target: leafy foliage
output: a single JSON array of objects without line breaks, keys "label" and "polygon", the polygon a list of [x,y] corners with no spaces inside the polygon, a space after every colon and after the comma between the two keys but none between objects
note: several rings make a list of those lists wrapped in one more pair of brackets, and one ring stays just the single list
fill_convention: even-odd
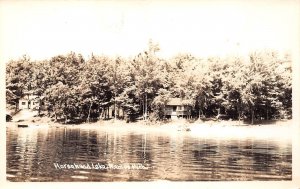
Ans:
[{"label": "leafy foliage", "polygon": [[49,60],[37,61],[31,61],[28,56],[24,56],[18,60],[12,60],[6,64],[6,87],[9,92],[18,97],[22,96],[27,91],[32,91],[40,96],[44,96],[45,111],[47,111],[49,116],[53,116],[57,119],[71,120],[77,118],[87,121],[103,118],[109,108],[113,107],[115,117],[117,109],[122,109],[127,119],[132,120],[142,115],[145,120],[150,113],[157,119],[163,119],[165,106],[169,98],[176,97],[192,100],[193,104],[192,118],[214,117],[220,114],[226,114],[232,119],[246,118],[250,120],[265,119],[292,118],[292,78],[291,57],[287,55],[281,58],[275,51],[264,51],[251,53],[248,58],[234,57],[221,58],[217,57],[198,58],[188,54],[181,54],[169,59],[161,59],[156,54],[159,50],[159,45],[150,41],[148,49],[131,58],[118,57],[114,59],[106,56],[96,56],[92,55],[90,59],[86,60],[80,55],[72,52],[66,55],[60,55],[53,57]]}]

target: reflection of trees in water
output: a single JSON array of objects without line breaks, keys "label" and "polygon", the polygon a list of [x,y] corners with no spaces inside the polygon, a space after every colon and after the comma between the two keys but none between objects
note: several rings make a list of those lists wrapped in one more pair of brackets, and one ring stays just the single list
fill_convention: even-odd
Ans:
[{"label": "reflection of trees in water", "polygon": [[[203,143],[195,145],[195,149],[191,150],[191,153],[195,161],[190,161],[193,163],[198,164],[199,169],[207,172],[210,176],[211,180],[248,180],[275,179],[279,175],[289,178],[289,174],[291,177],[291,164],[289,162],[288,158],[292,159],[289,152],[284,153],[282,150],[286,150],[286,147],[281,150],[274,144],[265,141],[257,142],[252,140],[232,141],[222,141],[222,143],[215,145],[217,142],[212,140],[207,143]],[[204,177],[198,177],[198,179],[204,180],[209,176],[205,175]]]},{"label": "reflection of trees in water", "polygon": [[124,133],[112,130],[68,128],[50,128],[47,132],[36,130],[29,132],[29,130],[15,131],[10,131],[7,135],[7,173],[18,177],[12,177],[8,179],[14,181],[29,180],[35,177],[42,181],[60,180],[65,179],[65,181],[72,180],[71,176],[75,174],[83,174],[72,170],[55,170],[53,163],[99,163],[105,165],[109,164],[140,163],[148,167],[154,167],[147,170],[87,170],[88,180],[95,181],[99,181],[130,180],[130,181],[158,179],[179,180],[244,180],[281,179],[285,180],[291,178],[291,145],[277,145],[277,143],[253,140],[226,140],[194,138],[184,135],[168,135],[145,133],[130,132]]},{"label": "reflection of trees in water", "polygon": [[86,146],[88,153],[88,155],[93,157],[98,158],[99,156],[98,140],[97,135],[98,135],[97,132],[93,131],[89,131],[88,134],[88,142]]},{"label": "reflection of trees in water", "polygon": [[272,155],[271,154],[259,153],[255,153],[255,151],[252,155],[254,162],[253,167],[255,171],[265,171],[263,172],[270,171],[272,167],[273,164],[274,166],[275,162],[270,159],[272,159]]},{"label": "reflection of trees in water", "polygon": [[[194,176],[190,179],[197,180],[219,180],[221,175],[220,174],[220,163],[219,148],[217,144],[216,146],[216,141],[212,140],[200,140],[197,145],[195,145],[191,151],[188,153],[191,154],[191,158],[190,162],[192,163],[194,167],[196,167],[197,172],[190,172],[190,176],[192,173]],[[191,170],[185,170],[188,172]]]},{"label": "reflection of trees in water", "polygon": [[[19,163],[18,164],[19,160],[23,157],[19,154],[20,149],[19,151],[20,146],[18,144],[18,137],[17,132],[8,132],[6,136],[7,141],[9,141],[9,145],[7,142],[6,149],[6,157],[7,161],[6,162],[7,167],[11,168],[12,169],[18,169]],[[9,171],[8,172],[9,174]]]},{"label": "reflection of trees in water", "polygon": [[[98,161],[100,161],[105,165],[111,164],[116,165],[121,165],[133,163],[140,163],[144,165],[147,164],[151,164],[151,160],[153,159],[152,154],[150,149],[152,143],[147,141],[147,136],[144,134],[139,134],[133,133],[124,135],[120,132],[110,131],[108,132],[102,132],[104,133],[99,132],[98,140],[99,142],[98,147],[100,155]],[[144,171],[142,170],[109,169],[106,175],[102,175],[109,180],[114,179],[116,175],[118,175],[123,178],[120,180],[142,180],[148,177],[146,176],[151,174],[151,170]],[[105,162],[102,161],[105,159]]]},{"label": "reflection of trees in water", "polygon": [[[282,149],[278,147],[279,144],[274,143],[267,141],[255,141],[251,140],[240,152],[242,159],[247,158],[251,158],[252,161],[251,168],[257,175],[253,177],[258,179],[261,175],[263,180],[267,180],[273,177],[276,178],[276,176],[283,175],[287,178],[291,178],[292,169],[291,164],[291,157],[290,153],[291,148],[286,148]],[[269,175],[269,178],[263,177],[266,173]],[[285,150],[286,152],[282,151]]]},{"label": "reflection of trees in water", "polygon": [[[25,143],[20,143],[19,140],[19,136],[17,131],[14,131],[10,130],[10,132],[7,132],[7,136],[6,137],[9,142],[9,144],[7,141],[6,152],[6,158],[7,174],[14,175],[15,175],[18,173],[17,171],[22,170],[24,168],[24,164],[21,162],[24,162],[24,147]],[[17,181],[22,180],[14,177],[13,177],[11,178],[9,178],[9,180],[13,181]],[[18,172],[20,173],[22,174],[22,178],[23,176],[24,172]]]},{"label": "reflection of trees in water", "polygon": [[204,144],[198,146],[198,148],[194,150],[192,150],[193,155],[195,159],[196,160],[203,163],[202,165],[211,164],[212,162],[210,161],[212,157],[216,155],[217,153],[217,147],[216,145],[212,145],[204,143]]},{"label": "reflection of trees in water", "polygon": [[[13,175],[18,176],[9,178],[9,180],[14,181],[30,181],[36,178],[40,178],[39,181],[46,181],[51,179],[47,178],[50,173],[53,178],[58,174],[54,174],[56,173],[51,174],[52,166],[51,162],[54,159],[50,158],[53,154],[53,151],[49,151],[48,147],[49,141],[48,130],[44,128],[45,129],[35,128],[24,128],[20,129],[10,130],[10,133],[7,137],[7,173]],[[48,171],[44,170],[50,170]]]},{"label": "reflection of trees in water", "polygon": [[[77,148],[80,148],[81,146],[82,139],[80,139],[80,130],[78,129],[65,129],[60,132],[63,132],[63,137],[61,143],[59,144],[61,148],[57,150],[59,151],[58,155],[62,158],[60,158],[60,162],[65,163],[75,162]],[[59,133],[58,134],[59,136]]]}]

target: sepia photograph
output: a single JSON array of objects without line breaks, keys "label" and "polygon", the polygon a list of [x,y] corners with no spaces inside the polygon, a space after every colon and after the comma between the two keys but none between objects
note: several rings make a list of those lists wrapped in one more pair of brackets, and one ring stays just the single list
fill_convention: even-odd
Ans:
[{"label": "sepia photograph", "polygon": [[284,181],[279,183],[289,183],[287,188],[295,188],[295,157],[299,158],[293,149],[299,129],[295,120],[299,120],[294,111],[296,89],[293,76],[297,74],[295,66],[299,52],[297,40],[298,32],[299,1],[221,1],[155,1],[145,0],[123,1],[9,1],[0,1],[1,57],[4,100],[3,109],[6,114],[3,130],[4,142],[3,174],[6,183],[43,182],[85,182],[110,183],[114,182],[165,183],[183,182],[190,183],[213,183],[221,181],[234,184],[239,181]]}]

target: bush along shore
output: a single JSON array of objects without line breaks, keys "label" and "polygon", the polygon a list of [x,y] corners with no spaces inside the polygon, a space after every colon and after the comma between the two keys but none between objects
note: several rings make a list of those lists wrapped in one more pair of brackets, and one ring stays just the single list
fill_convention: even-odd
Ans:
[{"label": "bush along shore", "polygon": [[[26,96],[33,95],[38,104],[37,108],[39,116],[50,117],[51,121],[71,124],[93,122],[104,119],[123,119],[129,122],[140,120],[161,121],[172,118],[172,113],[166,114],[170,100],[176,98],[186,103],[177,107],[176,112],[189,111],[183,116],[187,119],[207,121],[211,119],[232,120],[244,120],[252,124],[264,121],[283,119],[291,119],[292,113],[292,77],[291,56],[287,54],[283,55],[271,50],[251,52],[248,57],[230,56],[224,58],[218,57],[196,57],[190,54],[180,54],[168,59],[161,58],[157,55],[159,51],[159,45],[149,41],[148,49],[133,57],[119,57],[113,58],[105,55],[97,56],[92,54],[89,59],[84,59],[82,55],[72,52],[68,54],[55,56],[49,59],[36,61],[32,60],[26,55],[19,59],[9,61],[6,65],[6,99],[7,109],[17,111],[21,108],[20,99],[24,99]],[[185,110],[185,106],[190,108]]]}]

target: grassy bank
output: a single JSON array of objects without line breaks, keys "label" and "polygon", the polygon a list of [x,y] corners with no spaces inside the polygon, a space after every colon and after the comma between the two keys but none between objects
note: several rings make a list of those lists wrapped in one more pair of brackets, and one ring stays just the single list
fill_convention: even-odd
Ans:
[{"label": "grassy bank", "polygon": [[197,125],[214,126],[252,126],[275,125],[290,125],[292,121],[293,120],[266,120],[258,121],[253,124],[252,124],[248,121],[226,120],[211,120],[207,121],[199,120],[189,120],[185,119],[171,120],[158,121],[140,120],[134,122],[130,122],[128,123],[124,120],[116,120],[112,119],[106,120],[97,120],[99,121],[89,123],[85,122],[77,124],[65,124],[61,122],[57,122],[52,119],[54,118],[50,118],[46,116],[42,117],[36,116],[29,118],[25,120],[13,120],[12,123],[19,123],[38,124],[61,125],[80,125],[84,126],[87,125],[110,126],[114,125],[114,126],[118,125],[131,126],[135,125],[154,126],[163,126],[161,125],[170,126],[193,126]]}]

